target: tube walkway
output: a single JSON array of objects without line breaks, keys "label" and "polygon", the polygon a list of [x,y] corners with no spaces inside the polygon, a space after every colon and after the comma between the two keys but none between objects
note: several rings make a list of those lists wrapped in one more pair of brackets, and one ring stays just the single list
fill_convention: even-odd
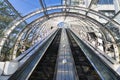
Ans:
[{"label": "tube walkway", "polygon": [[[37,52],[34,52],[33,56],[10,77],[9,80],[120,80],[120,78],[114,71],[110,70],[108,66],[105,66],[104,62],[99,59],[95,54],[92,54],[93,52],[92,50],[84,47],[85,50],[86,48],[86,51],[92,52],[91,54],[95,56],[90,57],[90,55],[86,55],[85,51],[82,49],[84,48],[79,45],[80,44],[85,46],[85,44],[82,44],[82,43],[74,33],[67,29],[60,29],[54,33],[45,43],[45,44],[40,47]],[[98,66],[94,64],[100,64],[97,62],[101,62],[100,65],[103,66],[103,70],[106,69],[105,72],[105,74],[99,70],[102,67],[96,67]],[[108,75],[106,78],[103,76]],[[98,58],[96,61],[95,57]],[[91,60],[95,59],[94,60],[94,61]],[[111,78],[112,76],[114,78]],[[109,77],[110,75],[111,77]]]}]

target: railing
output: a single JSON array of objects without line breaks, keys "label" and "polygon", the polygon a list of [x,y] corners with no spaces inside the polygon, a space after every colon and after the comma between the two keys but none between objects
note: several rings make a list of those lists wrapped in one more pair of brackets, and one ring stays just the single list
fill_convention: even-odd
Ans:
[{"label": "railing", "polygon": [[[28,79],[31,74],[37,65],[38,63],[41,59],[47,49],[54,38],[58,31],[58,30],[50,36],[48,37],[46,41],[44,41],[44,43],[40,45],[38,45],[39,48],[38,49],[34,49],[36,50],[31,53],[35,53],[33,54],[28,58],[26,62],[24,62],[24,63],[11,77],[7,80],[14,80],[12,79],[17,80],[24,80]],[[37,50],[39,49],[39,51]]]},{"label": "railing", "polygon": [[15,59],[13,60],[17,61],[20,61],[21,60],[33,50],[35,50],[35,49],[38,45],[42,45],[49,37],[55,33],[55,31],[53,32],[49,35],[48,34],[45,38],[38,42],[34,45],[24,52],[19,56]]},{"label": "railing", "polygon": [[80,47],[90,62],[97,72],[101,78],[103,80],[120,80],[120,75],[117,74],[114,70],[109,67],[111,66],[109,66],[97,55],[95,51],[90,48],[86,43],[83,42],[85,41],[83,41],[79,38],[71,31],[69,30],[73,37]]}]

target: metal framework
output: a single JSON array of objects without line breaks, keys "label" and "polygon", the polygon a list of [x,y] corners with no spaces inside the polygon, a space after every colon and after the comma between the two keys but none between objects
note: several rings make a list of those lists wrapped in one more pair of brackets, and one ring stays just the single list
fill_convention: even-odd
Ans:
[{"label": "metal framework", "polygon": [[43,4],[43,0],[39,0],[41,6],[43,10],[44,15],[48,18],[49,18],[48,13],[47,15],[47,10],[45,4]]},{"label": "metal framework", "polygon": [[[114,18],[116,18],[119,14],[120,16],[120,11],[119,11],[110,19],[114,20]],[[109,23],[108,21],[105,25],[105,26],[109,24]]]},{"label": "metal framework", "polygon": [[88,13],[94,1],[95,0],[91,0],[89,6],[88,7],[88,11],[86,13],[86,17]]},{"label": "metal framework", "polygon": [[[46,20],[50,20],[46,18],[46,16],[45,16],[34,21],[34,22],[31,23],[29,26],[24,29],[23,31],[21,31],[21,33],[19,35],[18,39],[17,40],[14,47],[14,52],[13,53],[14,55],[16,55],[17,48],[23,34],[24,35],[25,31],[29,32],[27,34],[30,34],[30,32],[29,31],[31,31],[32,30],[32,26],[33,28],[38,26],[34,26],[34,24],[35,24],[39,22],[41,23],[41,27],[42,27],[42,23],[43,23],[45,22],[48,23]],[[61,16],[65,16],[65,12],[55,13],[54,14],[51,14],[49,15],[50,16],[50,19],[55,18],[55,17],[61,17]],[[69,13],[68,16],[71,16],[71,17],[76,17],[77,19],[81,19],[81,16],[77,14],[74,13]],[[88,20],[92,20],[92,19],[89,19],[89,17],[88,17]],[[95,20],[91,21],[95,23]],[[98,22],[96,22],[97,24]],[[98,27],[100,27],[99,25]],[[89,25],[89,24],[86,24]],[[83,18],[83,17],[82,18]],[[85,23],[84,23],[85,24]],[[102,26],[102,25],[101,25]],[[34,26],[34,27],[33,27]],[[28,30],[28,31],[27,31]]]},{"label": "metal framework", "polygon": [[[47,11],[51,10],[62,9],[68,9],[79,10],[93,14],[99,16],[112,23],[116,25],[118,26],[116,27],[120,26],[120,24],[113,20],[112,20],[104,15],[101,14],[96,11],[90,9],[90,5],[89,8],[80,7],[76,6],[66,6],[68,7],[64,6],[54,6],[46,8]],[[35,15],[43,12],[46,13],[45,9],[44,11],[44,6],[43,9],[35,11],[25,16],[21,19],[14,21],[12,25],[6,32],[0,44],[0,54],[1,52],[1,51],[5,42],[11,33],[17,26],[18,25],[22,22],[31,17]],[[87,17],[92,20],[92,18],[90,18],[90,16],[80,14],[80,13],[81,12],[77,13],[73,12],[75,13],[71,13],[74,14],[74,16],[75,18],[75,16],[79,17],[76,15],[86,16],[84,17],[88,16]],[[73,15],[70,15],[68,13],[70,13],[72,12],[68,12],[63,13],[66,14],[67,13],[68,17],[69,16],[73,16]],[[55,17],[59,16],[59,14],[55,14],[57,15],[53,17]],[[93,21],[94,19],[97,23],[98,21],[97,22],[94,18]],[[113,41],[114,42],[115,42],[114,38]],[[116,52],[118,53],[117,50]],[[42,2],[41,4],[43,4]],[[45,16],[46,18],[46,15]],[[50,19],[50,16],[49,17]]]},{"label": "metal framework", "polygon": [[[7,4],[10,8],[11,7],[14,12],[21,18],[23,18],[18,12],[11,4],[8,0],[4,0]],[[27,22],[25,21],[24,22],[27,26]]]}]

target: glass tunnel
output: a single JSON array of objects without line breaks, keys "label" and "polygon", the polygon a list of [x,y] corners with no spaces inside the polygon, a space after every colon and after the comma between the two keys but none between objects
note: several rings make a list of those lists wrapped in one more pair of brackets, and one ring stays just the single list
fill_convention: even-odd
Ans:
[{"label": "glass tunnel", "polygon": [[0,0],[0,80],[120,80],[120,0]]}]

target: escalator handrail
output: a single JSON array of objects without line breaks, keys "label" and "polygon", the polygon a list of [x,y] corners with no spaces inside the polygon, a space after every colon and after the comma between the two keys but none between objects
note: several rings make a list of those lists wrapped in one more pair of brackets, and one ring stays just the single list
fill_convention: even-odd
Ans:
[{"label": "escalator handrail", "polygon": [[[75,33],[70,30],[69,30],[73,36],[75,36],[75,38],[77,38],[79,40],[79,42],[82,42],[85,45],[90,48],[91,51],[93,51],[95,56],[96,55],[100,61],[100,59],[104,66],[105,65],[110,72],[113,73],[114,75],[117,79],[120,80],[120,77],[118,73],[114,71],[108,64],[105,63],[104,60],[103,60],[96,54],[96,52],[94,51],[86,43],[79,38],[78,37],[77,35],[75,35]],[[100,72],[99,73],[100,74]],[[83,51],[84,52],[84,51]],[[97,69],[97,68],[96,68]],[[98,71],[97,71],[98,72]],[[109,74],[109,73],[108,73]],[[102,77],[102,76],[101,76]],[[102,78],[103,79],[103,78]]]}]

